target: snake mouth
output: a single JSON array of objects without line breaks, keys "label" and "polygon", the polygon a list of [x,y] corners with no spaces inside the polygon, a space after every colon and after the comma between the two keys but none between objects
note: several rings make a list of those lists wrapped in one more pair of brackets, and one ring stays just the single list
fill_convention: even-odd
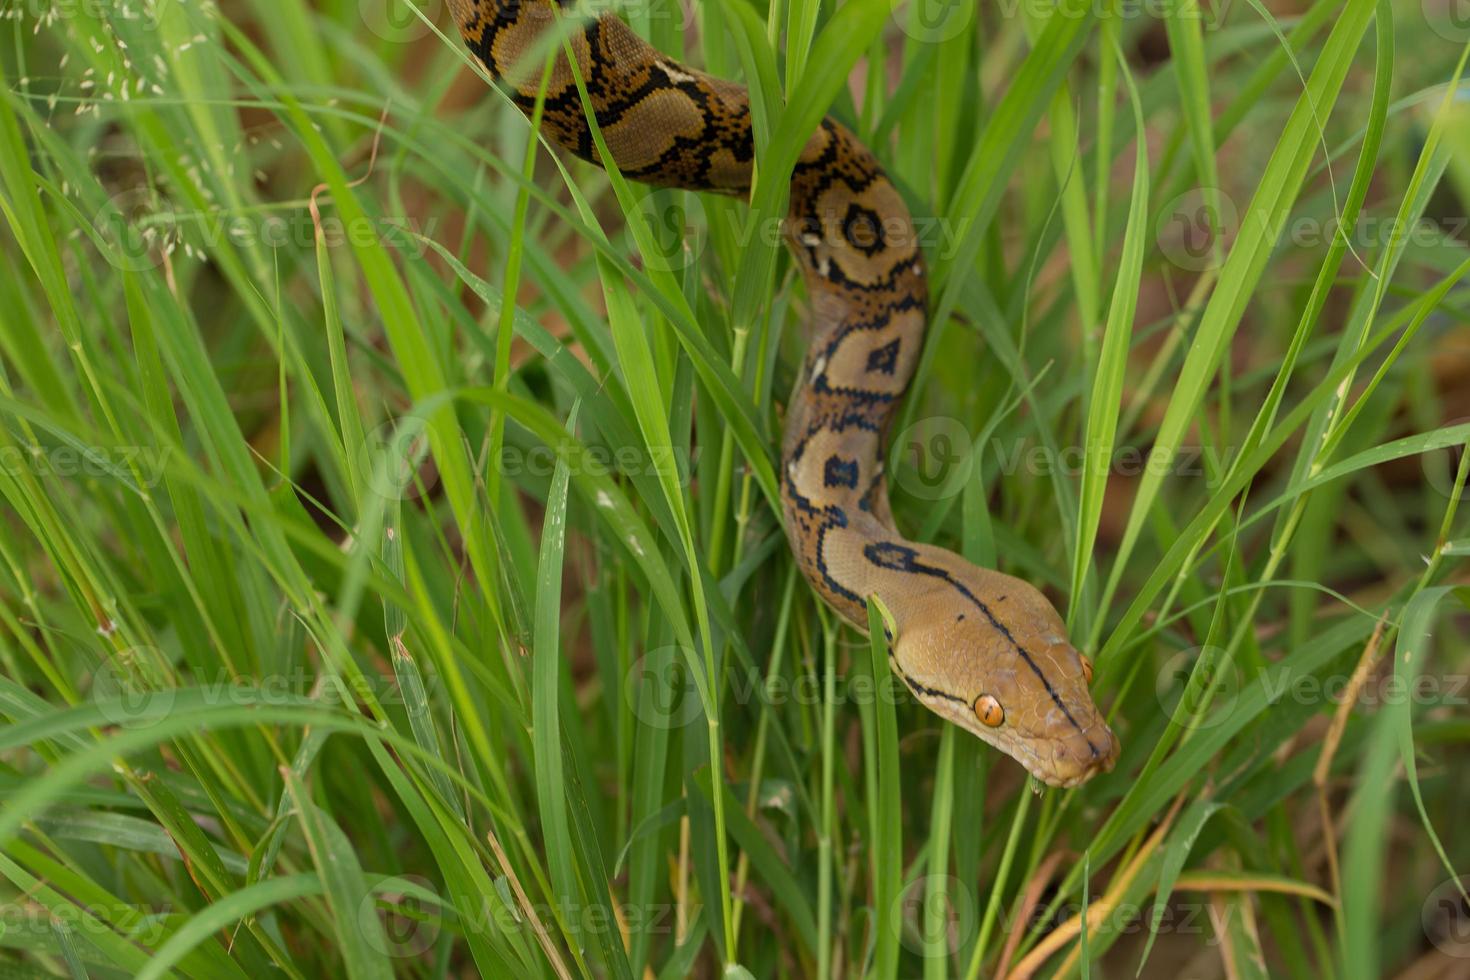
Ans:
[{"label": "snake mouth", "polygon": [[1045,784],[1059,788],[1075,788],[1101,773],[1111,772],[1115,765],[1120,751],[1120,743],[1111,730],[1104,725],[1100,733],[1087,738],[1051,742],[1051,754],[1049,758],[1039,751],[1017,756],[1028,771]]}]

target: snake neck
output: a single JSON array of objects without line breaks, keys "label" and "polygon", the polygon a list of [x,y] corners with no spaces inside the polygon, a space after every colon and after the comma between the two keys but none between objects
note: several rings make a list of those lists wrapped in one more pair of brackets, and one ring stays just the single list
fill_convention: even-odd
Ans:
[{"label": "snake neck", "polygon": [[812,139],[794,172],[785,236],[804,274],[811,305],[811,334],[800,388],[788,407],[783,452],[782,494],[787,534],[803,571],[829,605],[857,627],[866,629],[866,597],[876,593],[892,610],[905,596],[863,561],[836,554],[839,537],[861,549],[908,546],[893,524],[886,490],[884,449],[890,423],[917,366],[925,331],[928,294],[923,260],[908,208],[874,157],[847,129],[829,119]]}]

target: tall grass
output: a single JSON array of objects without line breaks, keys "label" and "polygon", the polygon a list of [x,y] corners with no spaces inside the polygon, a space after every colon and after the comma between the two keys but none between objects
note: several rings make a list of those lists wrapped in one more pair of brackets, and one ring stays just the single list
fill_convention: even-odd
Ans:
[{"label": "tall grass", "polygon": [[[441,4],[389,0],[73,3],[8,4],[0,108],[0,521],[0,970],[8,976],[944,977],[1142,975],[1451,976],[1467,962],[1466,716],[1470,284],[1470,91],[1463,6],[1433,0],[1127,4],[1110,0],[892,5],[881,0],[629,4],[622,14],[665,51],[751,86],[760,170],[750,203],[638,187],[555,151],[468,61]],[[1097,666],[1095,688],[1125,746],[1117,770],[1073,791],[1041,790],[1016,765],[921,710],[887,672],[885,649],[835,621],[793,569],[776,505],[779,428],[802,350],[806,296],[776,234],[792,161],[829,111],[875,146],[919,216],[935,300],[927,346],[890,453],[896,516],[906,530],[1046,587]]]}]

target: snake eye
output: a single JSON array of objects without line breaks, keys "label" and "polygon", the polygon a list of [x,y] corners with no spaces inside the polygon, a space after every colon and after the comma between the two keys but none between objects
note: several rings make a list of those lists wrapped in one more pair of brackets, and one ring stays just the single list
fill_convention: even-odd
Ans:
[{"label": "snake eye", "polygon": [[1079,654],[1082,670],[1086,683],[1090,685],[1093,679],[1094,673],[1093,665],[1089,658]]},{"label": "snake eye", "polygon": [[992,695],[986,694],[978,697],[975,701],[974,708],[976,714],[981,723],[990,728],[998,728],[1005,720],[1005,711],[999,701]]}]

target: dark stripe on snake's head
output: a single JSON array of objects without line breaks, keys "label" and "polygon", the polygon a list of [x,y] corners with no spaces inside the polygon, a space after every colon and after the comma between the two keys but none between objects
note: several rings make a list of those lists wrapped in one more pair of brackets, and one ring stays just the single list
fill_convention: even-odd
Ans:
[{"label": "dark stripe on snake's head", "polygon": [[1052,702],[1062,713],[1068,722],[1086,742],[1094,759],[1100,756],[1100,751],[1073,715],[1033,656],[1015,637],[1011,631],[972,590],[941,567],[923,564],[916,549],[893,541],[878,541],[864,547],[864,556],[877,567],[898,572],[924,575],[942,580],[980,610],[993,628],[997,630],[1030,668],[1042,685]]}]

